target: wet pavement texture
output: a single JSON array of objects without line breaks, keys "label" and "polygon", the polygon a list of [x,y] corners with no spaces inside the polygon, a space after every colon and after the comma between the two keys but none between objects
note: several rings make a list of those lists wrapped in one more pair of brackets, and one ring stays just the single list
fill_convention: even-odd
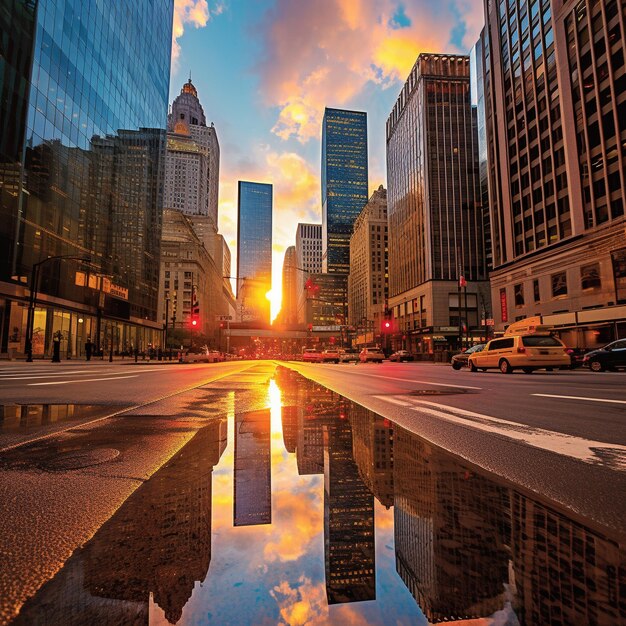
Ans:
[{"label": "wet pavement texture", "polygon": [[[241,378],[232,388],[225,379],[201,388],[221,399],[219,411],[212,411],[198,432],[164,465],[139,487],[110,518],[23,607],[13,624],[36,626],[77,625],[422,624],[486,618],[479,624],[617,624],[626,620],[624,537],[575,517],[438,449],[416,435],[292,371],[279,367],[266,383]],[[112,461],[120,440],[102,438],[94,449],[85,449],[78,434],[70,446],[37,446],[11,457],[13,467],[33,466],[44,472]],[[146,412],[140,419],[146,427],[150,419]]]}]

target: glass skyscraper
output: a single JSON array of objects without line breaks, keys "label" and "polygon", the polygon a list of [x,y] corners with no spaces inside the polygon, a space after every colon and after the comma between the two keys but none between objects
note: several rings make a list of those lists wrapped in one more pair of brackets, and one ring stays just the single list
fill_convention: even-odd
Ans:
[{"label": "glass skyscraper", "polygon": [[157,320],[157,310],[162,202],[162,175],[169,83],[173,0],[136,0],[130,3],[107,0],[87,2],[80,0],[0,0],[0,337],[0,352],[24,353],[29,286],[34,266],[39,264],[38,298],[34,318],[33,355],[49,354],[52,335],[62,333],[61,354],[75,355],[80,353],[88,336],[96,346],[120,352],[143,349],[160,337],[161,324]]},{"label": "glass skyscraper", "polygon": [[349,243],[354,223],[368,199],[367,113],[361,112],[326,108],[323,120],[321,176],[322,186],[322,264],[324,272],[348,275],[349,271]]},{"label": "glass skyscraper", "polygon": [[270,306],[265,294],[271,289],[272,255],[272,224],[273,188],[271,184],[242,181],[238,181],[238,229],[237,252],[237,284],[238,314],[242,321],[261,321],[269,324]]}]

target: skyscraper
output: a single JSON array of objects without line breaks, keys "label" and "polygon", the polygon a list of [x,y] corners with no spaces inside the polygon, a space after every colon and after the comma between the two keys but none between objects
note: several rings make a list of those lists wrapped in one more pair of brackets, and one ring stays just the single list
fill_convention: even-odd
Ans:
[{"label": "skyscraper", "polygon": [[[476,112],[471,106],[469,56],[420,54],[387,121],[387,149],[389,244],[389,302],[398,332],[394,342],[396,347],[405,347],[414,352],[431,353],[439,348],[458,347],[460,330],[463,326],[479,335],[479,316],[489,296],[485,250],[484,223],[479,184]],[[462,276],[467,283],[467,299],[459,299],[457,287]],[[405,345],[399,345],[400,337],[406,337]]]},{"label": "skyscraper", "polygon": [[305,284],[310,274],[318,274],[322,272],[322,224],[317,224],[299,223],[296,232],[296,266],[298,268],[296,278],[297,306],[298,310],[297,319],[298,323],[306,323],[306,301]]},{"label": "skyscraper", "polygon": [[273,188],[271,184],[242,181],[238,181],[238,228],[237,251],[237,294],[239,314],[242,321],[259,321],[265,323],[270,323],[270,306],[266,296],[271,287],[272,255],[272,226]]},{"label": "skyscraper", "polygon": [[349,273],[349,242],[354,222],[367,201],[368,189],[367,114],[362,112],[325,108],[322,130],[322,154],[321,173],[322,195],[322,263],[324,272],[346,275]]},{"label": "skyscraper", "polygon": [[173,0],[139,0],[128,5],[108,0],[95,4],[71,0],[35,3],[28,0],[16,0],[0,17],[4,49],[16,52],[2,56],[0,79],[0,352],[22,353],[26,350],[28,285],[39,262],[38,300],[33,317],[33,354],[40,357],[51,351],[52,335],[60,331],[62,355],[80,353],[88,336],[97,346],[113,337],[113,351],[159,343],[162,326],[157,316],[163,165],[169,81]]},{"label": "skyscraper", "polygon": [[213,125],[207,126],[203,108],[198,98],[197,90],[190,80],[182,86],[180,95],[173,101],[168,120],[168,136],[166,160],[164,203],[167,208],[175,208],[187,214],[208,216],[216,230],[218,222],[219,169],[220,151],[216,131]]},{"label": "skyscraper", "polygon": [[295,246],[289,246],[285,252],[282,277],[282,299],[280,317],[283,324],[295,324],[297,320],[297,300],[298,296],[297,289],[296,249]]},{"label": "skyscraper", "polygon": [[547,2],[514,0],[508,3],[485,3],[486,26],[481,37],[483,53],[477,63],[484,77],[494,271],[491,275],[492,299],[498,303],[495,319],[497,329],[529,315],[543,315],[543,323],[556,327],[567,344],[590,348],[626,334],[626,249],[624,238],[626,195],[626,102],[626,35],[624,31],[625,3],[615,0],[593,2],[553,0]]}]

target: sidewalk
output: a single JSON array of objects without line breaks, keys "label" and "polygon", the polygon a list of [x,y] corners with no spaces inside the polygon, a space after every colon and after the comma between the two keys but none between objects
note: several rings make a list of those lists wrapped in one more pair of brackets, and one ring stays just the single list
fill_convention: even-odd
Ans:
[{"label": "sidewalk", "polygon": [[26,367],[34,367],[48,365],[53,366],[66,365],[77,366],[82,365],[89,366],[108,365],[112,364],[121,365],[154,365],[179,364],[175,354],[171,361],[167,360],[150,359],[146,358],[145,360],[140,357],[136,363],[133,357],[118,357],[114,356],[111,362],[107,356],[103,359],[99,358],[93,358],[88,362],[84,357],[80,357],[69,359],[62,359],[60,363],[53,363],[50,358],[35,358],[32,363],[28,363],[24,357],[11,360],[5,359],[0,359],[0,368],[21,366]]}]

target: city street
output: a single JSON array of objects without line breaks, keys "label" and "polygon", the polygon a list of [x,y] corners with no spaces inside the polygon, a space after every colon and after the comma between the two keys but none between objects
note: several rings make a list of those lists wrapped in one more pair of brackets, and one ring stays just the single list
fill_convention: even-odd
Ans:
[{"label": "city street", "polygon": [[[566,526],[618,540],[626,532],[626,506],[619,496],[626,488],[626,416],[622,374],[593,374],[585,371],[507,376],[453,371],[448,365],[408,364],[306,365],[299,362],[239,361],[207,365],[158,364],[158,363],[6,363],[0,368],[0,396],[3,402],[0,433],[0,624],[143,623],[147,590],[162,587],[152,579],[160,553],[169,542],[181,568],[193,570],[192,578],[168,599],[156,597],[155,601],[174,624],[186,606],[194,580],[204,580],[212,563],[201,595],[190,605],[218,607],[225,592],[218,581],[234,567],[241,579],[253,582],[257,574],[245,568],[249,549],[244,528],[271,523],[271,537],[258,535],[259,544],[286,551],[288,562],[296,544],[309,546],[302,552],[302,568],[314,568],[321,557],[317,543],[295,536],[305,531],[307,517],[313,514],[315,538],[323,531],[320,490],[324,486],[315,475],[347,477],[358,464],[359,477],[347,482],[354,511],[371,511],[363,503],[374,494],[378,540],[404,551],[401,537],[394,535],[394,506],[401,512],[403,497],[418,497],[423,488],[406,480],[419,480],[409,466],[429,461],[435,465],[420,480],[444,471],[435,493],[443,509],[461,507],[455,515],[484,516],[478,487],[507,501],[533,502],[533,507],[552,511]],[[409,576],[378,554],[377,577],[388,580],[386,592],[368,609],[369,603],[353,604],[353,608],[380,622],[389,601],[400,616],[398,623],[426,623],[402,581],[411,589]],[[348,587],[336,588],[326,574],[326,592],[330,599],[348,594],[340,603],[371,598],[370,582],[353,579]],[[213,549],[202,531],[198,542],[184,543],[187,521],[213,510]],[[256,609],[224,608],[220,624],[255,618],[276,609],[270,593]],[[494,569],[483,551],[492,524],[485,517],[478,545],[459,538],[459,549],[479,550],[473,558],[479,573]],[[462,488],[471,490],[461,500],[445,506],[448,480],[444,476],[482,476]],[[490,497],[491,506],[506,528],[514,511]],[[272,590],[286,574],[275,567],[258,583]],[[369,422],[388,438],[389,448],[369,443]],[[126,580],[119,558],[143,564]],[[90,575],[89,589],[76,583],[77,571],[98,571]],[[301,497],[315,507],[304,516],[294,508]],[[130,594],[139,603],[110,605]],[[343,624],[339,606],[328,620]],[[394,494],[381,476],[393,474]],[[196,480],[211,488],[207,494],[193,487]],[[501,571],[502,553],[494,571]],[[428,616],[429,605],[418,604]],[[179,530],[173,534],[168,530],[172,524]]]}]

